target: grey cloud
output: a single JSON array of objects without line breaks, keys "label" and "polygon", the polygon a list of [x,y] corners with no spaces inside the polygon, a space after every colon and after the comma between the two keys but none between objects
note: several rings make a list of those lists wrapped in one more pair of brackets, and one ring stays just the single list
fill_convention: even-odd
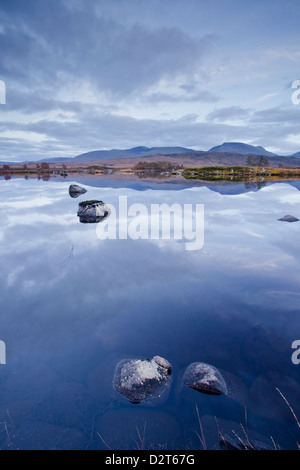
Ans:
[{"label": "grey cloud", "polygon": [[87,149],[94,150],[102,148],[126,148],[134,142],[138,145],[142,143],[149,146],[182,144],[188,147],[206,149],[212,147],[218,134],[220,141],[253,137],[254,132],[242,126],[231,126],[220,123],[203,123],[195,122],[194,116],[185,116],[177,120],[166,120],[162,121],[151,119],[136,119],[129,117],[106,114],[98,115],[87,112],[80,121],[62,123],[52,120],[42,120],[38,122],[24,123],[7,122],[7,128],[46,135],[50,143],[55,139],[68,150],[68,154],[73,153],[73,157],[80,153],[80,149]]},{"label": "grey cloud", "polygon": [[272,108],[260,111],[254,113],[251,119],[252,122],[263,123],[273,123],[290,125],[294,126],[295,133],[298,132],[297,123],[299,123],[300,115],[300,106],[294,105],[290,105],[292,106],[284,108],[278,107]]},{"label": "grey cloud", "polygon": [[7,28],[4,35],[0,35],[0,45],[2,53],[2,65],[0,72],[6,79],[19,77],[27,87],[37,87],[46,82],[54,87],[61,87],[68,81],[79,78],[89,80],[100,89],[108,90],[116,94],[132,93],[139,89],[144,89],[165,76],[172,76],[195,70],[213,39],[209,36],[201,38],[191,36],[176,27],[162,27],[158,29],[148,29],[139,24],[129,26],[117,21],[96,16],[91,8],[82,10],[66,8],[64,3],[57,1],[55,8],[42,1],[41,8],[33,8],[31,1],[10,17],[5,11]]},{"label": "grey cloud", "polygon": [[79,101],[70,101],[68,102],[60,100],[55,99],[55,96],[52,95],[48,96],[43,95],[42,93],[34,90],[25,92],[17,90],[12,90],[8,88],[9,99],[7,101],[5,111],[21,111],[27,114],[30,114],[42,112],[49,112],[55,110],[62,110],[60,111],[79,113],[83,111],[84,105]]},{"label": "grey cloud", "polygon": [[164,102],[174,103],[187,102],[198,102],[213,103],[218,101],[219,97],[208,91],[201,90],[195,93],[183,95],[173,95],[165,93],[153,93],[145,98],[144,99],[149,102],[153,103]]},{"label": "grey cloud", "polygon": [[163,120],[149,119],[137,119],[127,116],[116,115],[106,112],[101,112],[95,105],[83,105],[81,113],[77,115],[77,120],[60,122],[53,119],[45,119],[34,122],[22,122],[8,121],[2,124],[1,130],[32,132],[40,134],[45,140],[33,144],[20,139],[2,139],[2,155],[0,160],[4,160],[5,155],[9,156],[15,154],[19,160],[42,159],[44,154],[48,157],[61,156],[67,157],[75,156],[86,151],[104,148],[127,148],[137,145],[157,146],[166,145],[180,145],[203,150],[207,150],[216,144],[226,141],[242,141],[270,148],[282,148],[283,142],[287,149],[285,153],[294,153],[294,147],[288,142],[288,137],[296,133],[297,129],[294,121],[288,122],[283,126],[278,124],[274,134],[274,122],[261,122],[248,119],[243,125],[230,125],[223,121],[215,121],[199,122],[195,119],[195,115],[187,115],[179,119],[167,119]]},{"label": "grey cloud", "polygon": [[[0,0],[1,29],[0,38],[1,59],[0,64],[0,78],[7,83],[7,105],[1,108],[2,129],[10,132],[7,136],[13,135],[13,131],[34,132],[46,138],[40,142],[21,139],[17,133],[14,139],[3,136],[1,140],[1,158],[38,159],[44,156],[74,156],[84,151],[115,147],[124,148],[136,145],[178,145],[206,149],[225,141],[239,140],[260,145],[289,149],[289,136],[297,133],[300,107],[276,108],[254,112],[241,106],[219,107],[207,115],[206,122],[200,123],[188,116],[172,120],[138,119],[114,114],[132,98],[135,104],[146,107],[149,103],[218,103],[222,98],[213,92],[222,88],[212,87],[213,73],[218,65],[217,61],[218,53],[207,67],[201,67],[215,41],[214,37],[201,34],[201,29],[191,28],[189,23],[180,21],[179,12],[185,8],[182,1],[181,10],[174,9],[175,21],[166,16],[167,6],[164,10],[165,17],[155,20],[153,8],[150,22],[140,18],[135,10],[132,18],[129,14],[136,6],[139,12],[151,11],[152,6],[143,7],[143,1],[121,2],[126,12],[124,19],[116,6],[120,2],[69,0]],[[80,88],[75,102],[65,98],[65,90],[77,88],[84,82],[96,96],[105,96],[104,104],[97,102],[90,104],[80,102]],[[161,79],[174,80],[180,76],[180,95],[160,92],[150,94],[150,89]],[[228,125],[228,119],[244,119],[244,126]],[[44,119],[38,122],[34,113],[43,113]],[[53,110],[62,117],[55,122]],[[65,119],[67,113],[72,113],[72,122]],[[220,31],[214,27],[205,31]],[[158,10],[160,2],[154,1]],[[291,153],[298,150],[291,147]],[[170,9],[174,6],[170,0]]]},{"label": "grey cloud", "polygon": [[215,109],[215,110],[208,114],[207,119],[211,121],[215,121],[220,122],[232,119],[245,119],[249,118],[251,111],[250,109],[246,109],[239,106],[229,106],[231,107],[219,108]]}]

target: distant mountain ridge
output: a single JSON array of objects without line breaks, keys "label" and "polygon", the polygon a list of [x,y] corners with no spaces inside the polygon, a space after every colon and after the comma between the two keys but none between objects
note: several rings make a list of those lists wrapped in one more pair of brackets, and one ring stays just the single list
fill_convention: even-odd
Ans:
[{"label": "distant mountain ridge", "polygon": [[123,150],[118,149],[106,150],[98,150],[90,152],[85,153],[73,158],[74,161],[82,161],[107,160],[120,158],[141,157],[161,154],[164,155],[170,155],[186,153],[195,151],[192,149],[181,147],[154,147],[150,148],[141,146]]},{"label": "distant mountain ridge", "polygon": [[[151,147],[139,146],[134,148],[126,149],[96,150],[94,151],[86,152],[77,156],[69,158],[64,158],[62,157],[40,160],[50,162],[79,162],[104,161],[123,158],[144,157],[158,155],[170,156],[186,154],[191,154],[199,151],[194,149],[177,146],[173,147]],[[212,148],[206,153],[214,153],[216,152],[245,155],[276,156],[276,155],[264,149],[263,147],[255,146],[238,142],[226,142],[221,145]]]},{"label": "distant mountain ridge", "polygon": [[182,147],[153,147],[149,148],[144,146],[133,147],[135,148],[125,149],[97,150],[84,153],[79,155],[75,157],[67,158],[59,157],[45,160],[45,159],[39,161],[46,161],[50,163],[69,161],[67,162],[75,161],[81,162],[90,161],[105,161],[115,159],[137,157],[142,157],[156,155],[174,155],[192,152],[196,151],[193,149]]},{"label": "distant mountain ridge", "polygon": [[221,145],[214,147],[209,150],[209,152],[222,152],[235,153],[244,155],[253,154],[251,155],[266,156],[275,156],[277,155],[273,153],[268,151],[267,150],[260,146],[255,146],[238,142],[226,142]]},{"label": "distant mountain ridge", "polygon": [[[30,162],[32,163],[39,163],[43,162],[52,163],[61,163],[107,161],[117,159],[150,157],[159,155],[174,157],[178,154],[178,157],[185,155],[198,157],[199,154],[206,155],[208,160],[212,154],[222,154],[227,158],[242,155],[252,155],[270,157],[276,157],[277,155],[260,146],[255,146],[239,142],[224,142],[222,145],[216,146],[207,151],[199,150],[177,146],[153,147],[139,146],[127,149],[96,150],[83,153],[74,157],[62,157],[44,158],[41,160]],[[28,160],[20,162],[13,162],[1,161],[0,165],[9,164],[25,164],[30,163]],[[293,157],[300,158],[300,151],[292,155],[281,156],[284,158]]]}]

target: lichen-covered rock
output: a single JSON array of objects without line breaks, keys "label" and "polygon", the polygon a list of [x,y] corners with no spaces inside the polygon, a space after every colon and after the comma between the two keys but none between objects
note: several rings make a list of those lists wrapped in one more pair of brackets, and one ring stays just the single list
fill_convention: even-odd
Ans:
[{"label": "lichen-covered rock", "polygon": [[143,402],[152,405],[166,397],[169,391],[171,383],[170,371],[164,367],[162,367],[153,359],[149,360],[133,359],[123,360],[118,363],[116,367],[113,383],[114,389],[129,401],[135,404]]},{"label": "lichen-covered rock", "polygon": [[82,194],[86,193],[87,191],[86,189],[78,185],[74,184],[71,184],[69,188],[69,194],[72,198],[76,198],[80,196]]},{"label": "lichen-covered rock", "polygon": [[110,215],[111,211],[108,205],[102,201],[94,200],[84,201],[79,204],[78,210],[77,214],[80,219],[80,223],[97,223],[105,220]]},{"label": "lichen-covered rock", "polygon": [[219,371],[215,367],[205,363],[199,362],[194,362],[188,366],[184,374],[183,379],[183,384],[193,389],[203,393],[215,395],[227,395],[228,392],[226,383],[223,377]]},{"label": "lichen-covered rock", "polygon": [[291,215],[287,215],[277,220],[287,222],[290,222],[288,223],[295,222],[299,221],[299,219]]}]

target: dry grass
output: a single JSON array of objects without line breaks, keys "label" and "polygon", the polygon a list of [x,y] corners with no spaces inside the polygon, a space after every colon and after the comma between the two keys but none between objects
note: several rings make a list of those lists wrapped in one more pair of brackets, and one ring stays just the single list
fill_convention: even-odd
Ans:
[{"label": "dry grass", "polygon": [[[255,446],[249,436],[248,429],[248,419],[247,408],[245,408],[244,424],[240,423],[240,435],[236,430],[232,429],[231,431],[233,436],[241,449],[242,450],[256,450]],[[196,412],[199,429],[195,431],[201,445],[202,450],[208,450],[204,432],[199,412],[198,406],[195,405]],[[145,450],[146,421],[145,423],[142,435],[138,427],[136,427],[137,434],[138,438],[135,442],[138,450]],[[298,418],[295,412],[287,399],[280,390],[276,387],[277,392],[278,392],[288,407],[299,429],[300,427],[300,423]],[[227,446],[226,442],[226,438],[221,431],[219,424],[216,417],[215,418],[219,439],[223,442],[225,447]],[[271,442],[274,450],[280,450],[280,447],[276,443],[273,437],[269,436]],[[100,434],[98,431],[97,433],[99,437],[106,447],[110,450],[112,450],[110,446]],[[300,445],[297,441],[297,447],[300,451]]]}]

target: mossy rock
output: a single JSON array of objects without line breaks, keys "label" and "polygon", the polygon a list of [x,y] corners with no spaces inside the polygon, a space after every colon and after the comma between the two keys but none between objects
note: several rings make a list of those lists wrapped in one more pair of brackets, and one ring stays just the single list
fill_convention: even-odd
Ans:
[{"label": "mossy rock", "polygon": [[84,201],[79,203],[80,208],[81,207],[94,206],[96,204],[104,204],[104,202],[100,200],[91,200],[87,201]]}]

